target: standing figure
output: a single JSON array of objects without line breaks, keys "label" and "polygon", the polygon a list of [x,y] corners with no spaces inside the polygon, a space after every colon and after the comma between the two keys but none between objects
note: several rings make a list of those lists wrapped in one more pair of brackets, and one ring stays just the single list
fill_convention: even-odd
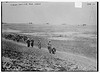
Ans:
[{"label": "standing figure", "polygon": [[34,40],[32,38],[31,43],[31,47],[35,46],[34,45]]},{"label": "standing figure", "polygon": [[52,53],[52,48],[51,41],[48,42],[48,47],[49,53]]},{"label": "standing figure", "polygon": [[38,48],[41,49],[41,42],[39,38],[38,43]]},{"label": "standing figure", "polygon": [[23,40],[25,41],[29,38],[27,36],[23,36]]},{"label": "standing figure", "polygon": [[30,47],[30,40],[29,39],[25,42],[27,43],[27,47]]}]

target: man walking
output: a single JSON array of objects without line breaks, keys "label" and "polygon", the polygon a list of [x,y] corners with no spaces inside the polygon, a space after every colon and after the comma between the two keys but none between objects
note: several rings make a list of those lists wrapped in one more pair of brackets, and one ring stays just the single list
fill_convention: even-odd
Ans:
[{"label": "man walking", "polygon": [[41,42],[39,38],[38,43],[38,48],[41,49]]},{"label": "man walking", "polygon": [[31,47],[35,46],[34,45],[34,40],[32,38],[31,43]]},{"label": "man walking", "polygon": [[48,47],[49,53],[52,53],[52,48],[51,41],[48,42]]},{"label": "man walking", "polygon": [[29,39],[25,42],[27,43],[27,47],[30,47],[30,40]]}]

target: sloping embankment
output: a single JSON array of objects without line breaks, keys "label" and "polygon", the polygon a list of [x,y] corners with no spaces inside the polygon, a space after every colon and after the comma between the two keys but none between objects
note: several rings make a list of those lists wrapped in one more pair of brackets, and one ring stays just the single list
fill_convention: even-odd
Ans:
[{"label": "sloping embankment", "polygon": [[49,54],[47,50],[45,48],[39,49],[35,47],[36,48],[29,48],[25,46],[20,44],[13,41],[9,41],[3,40],[2,43],[2,71],[96,71],[96,61],[89,59],[85,57],[80,56],[71,54],[64,52],[57,51],[55,55],[53,55]]}]

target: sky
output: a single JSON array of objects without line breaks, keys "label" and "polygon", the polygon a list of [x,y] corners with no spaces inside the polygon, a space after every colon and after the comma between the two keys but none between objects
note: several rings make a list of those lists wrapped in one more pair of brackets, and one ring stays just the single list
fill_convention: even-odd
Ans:
[{"label": "sky", "polygon": [[75,7],[75,3],[73,2],[40,2],[42,3],[29,2],[25,3],[27,2],[12,2],[14,3],[8,2],[9,3],[3,2],[2,5],[2,18],[3,22],[8,23],[27,23],[31,22],[35,24],[41,24],[48,23],[57,25],[58,24],[83,24],[96,25],[97,11],[97,6],[96,2],[88,3],[86,2],[82,3],[82,8],[77,8]]}]

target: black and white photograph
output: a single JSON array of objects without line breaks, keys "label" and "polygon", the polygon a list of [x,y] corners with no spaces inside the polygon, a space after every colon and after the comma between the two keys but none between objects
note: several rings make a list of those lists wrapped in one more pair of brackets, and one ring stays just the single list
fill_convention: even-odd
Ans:
[{"label": "black and white photograph", "polygon": [[1,71],[4,72],[97,72],[98,70],[98,26],[98,3],[97,1],[91,2],[55,2],[37,1],[39,2],[31,1],[2,1],[1,4]]}]

